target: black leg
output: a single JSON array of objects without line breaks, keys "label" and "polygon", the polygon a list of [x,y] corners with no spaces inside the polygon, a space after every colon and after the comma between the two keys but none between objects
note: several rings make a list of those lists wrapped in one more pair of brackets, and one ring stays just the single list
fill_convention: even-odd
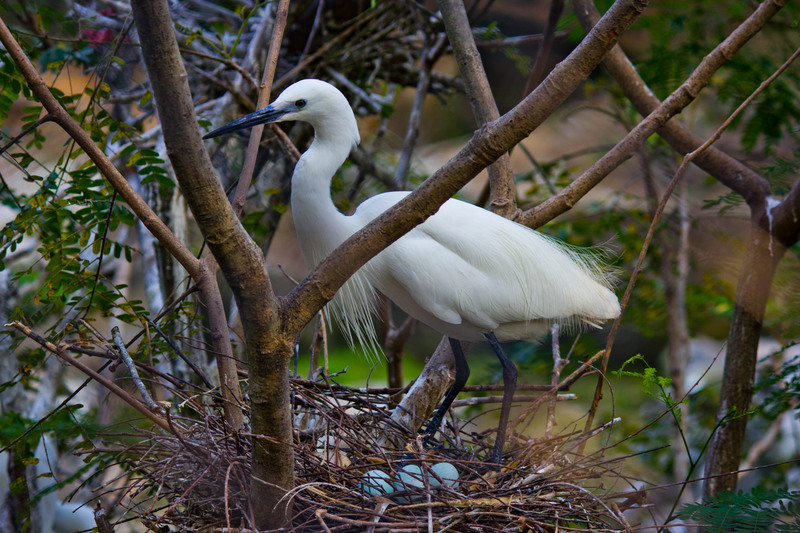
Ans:
[{"label": "black leg", "polygon": [[447,411],[458,394],[462,389],[466,383],[470,374],[470,370],[463,351],[460,341],[452,338],[448,338],[454,355],[455,365],[455,379],[438,409],[430,421],[423,433],[423,445],[426,445],[435,432],[438,430]]},{"label": "black leg", "polygon": [[510,411],[514,393],[516,388],[517,372],[517,368],[505,353],[493,332],[489,332],[484,334],[501,363],[503,371],[503,381],[504,391],[500,417],[495,444],[492,452],[491,461],[496,464],[501,464],[503,455],[505,438]]}]

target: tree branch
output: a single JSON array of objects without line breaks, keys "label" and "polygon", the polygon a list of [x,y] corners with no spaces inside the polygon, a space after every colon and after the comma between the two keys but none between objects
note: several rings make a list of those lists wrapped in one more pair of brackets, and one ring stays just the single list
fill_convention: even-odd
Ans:
[{"label": "tree branch", "polygon": [[[555,30],[564,8],[564,0],[551,0],[551,4],[543,39],[536,56],[533,68],[532,68],[524,90],[526,95],[531,92],[540,81],[546,64],[549,58],[550,52],[555,35]],[[576,11],[579,9],[576,5]]]},{"label": "tree branch", "polygon": [[101,375],[93,369],[72,357],[22,323],[16,321],[6,325],[16,329],[47,350],[54,354],[67,363],[95,380],[110,392],[116,395],[168,433],[173,434],[178,430],[170,425],[168,421],[155,412],[149,409],[125,390],[116,385],[113,381]]},{"label": "tree branch", "polygon": [[[283,36],[287,21],[290,0],[280,0],[277,10],[271,39],[257,101],[256,110],[267,106],[270,101],[271,90]],[[233,209],[237,216],[241,215],[254,172],[259,145],[263,134],[264,124],[255,125],[251,130],[245,157],[233,201]]]},{"label": "tree branch", "polygon": [[282,498],[294,483],[288,363],[296,333],[280,327],[275,298],[261,249],[244,230],[216,177],[198,127],[191,94],[173,30],[170,10],[166,0],[133,0],[131,5],[142,45],[142,54],[147,70],[170,160],[186,200],[205,239],[234,295],[241,316],[251,374],[251,426],[253,437],[251,498],[257,526],[263,529],[279,527],[286,523],[291,502]]},{"label": "tree branch", "polygon": [[[720,150],[712,147],[704,152],[695,159],[694,163],[731,189],[742,195],[749,204],[760,202],[769,192],[769,185],[766,180],[751,168]],[[620,46],[615,46],[604,59],[604,64],[621,88],[625,96],[642,116],[646,116],[659,107],[660,101],[644,82]],[[685,154],[696,149],[703,141],[692,133],[677,119],[670,119],[657,133],[663,138],[680,154]],[[587,32],[599,18],[599,14],[593,2],[589,0],[575,0],[575,12],[581,24]],[[785,2],[766,2],[758,9],[764,12],[760,17],[759,30]]]},{"label": "tree branch", "polygon": [[[612,325],[609,335],[592,404],[588,413],[584,431],[589,430],[600,401],[610,354],[626,307],[639,274],[660,218],[675,187],[693,161],[719,139],[727,128],[768,85],[778,77],[800,54],[798,49],[793,55],[741,103],[736,109],[700,147],[685,155],[664,193],[661,200],[654,213],[634,269],[621,301],[621,313]],[[770,261],[756,257],[745,259],[748,264],[758,263],[758,267],[761,271],[757,285],[765,290],[754,299],[757,303],[753,306],[748,306],[747,313],[751,320],[754,315],[760,332],[760,323],[763,318],[764,308],[755,307],[762,302],[765,306],[775,266],[786,249],[781,247],[773,252],[771,235],[769,235]],[[751,242],[747,245],[757,251],[763,242],[757,231],[751,222]],[[730,329],[729,345],[735,344],[734,336],[740,334],[740,329]],[[719,439],[730,424],[723,424],[715,435],[715,441]],[[752,277],[746,267],[742,272],[741,277]],[[742,437],[744,429],[743,422],[737,418],[736,425],[741,425]],[[755,350],[753,350],[752,365],[755,369]],[[720,407],[722,413],[726,416],[729,409]],[[729,450],[724,452],[728,459],[732,454]],[[707,475],[712,460],[708,458]],[[765,269],[762,263],[769,263],[769,269]],[[751,284],[740,284],[738,292],[741,293],[743,285]],[[741,300],[737,293],[737,306]],[[740,403],[739,408],[748,408]],[[730,363],[727,356],[726,365]],[[736,363],[742,366],[746,363]]]},{"label": "tree branch", "polygon": [[[476,121],[479,127],[484,124],[496,120],[500,115],[478,51],[463,1],[454,0],[439,0],[438,2],[450,43],[454,53]],[[499,215],[514,219],[519,212],[515,200],[515,183],[509,155],[505,152],[493,163],[488,168],[490,188],[490,209]]]},{"label": "tree branch", "polygon": [[[679,87],[616,145],[582,175],[560,193],[525,213],[519,222],[532,227],[537,227],[565,212],[617,167],[632,156],[638,147],[651,135],[666,124],[669,119],[678,113],[696,98],[699,93],[709,82],[713,74],[727,62],[752,36],[756,34],[787,0],[772,0],[761,4],[754,12],[721,43],[705,57],[683,84]],[[750,193],[751,202],[764,202],[766,197],[762,196],[763,188],[759,187],[758,194]]]}]

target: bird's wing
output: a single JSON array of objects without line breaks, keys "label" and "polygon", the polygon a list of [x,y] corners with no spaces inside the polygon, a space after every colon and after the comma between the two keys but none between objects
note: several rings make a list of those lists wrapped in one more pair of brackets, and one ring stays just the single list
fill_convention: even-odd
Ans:
[{"label": "bird's wing", "polygon": [[[537,320],[603,320],[615,317],[619,312],[619,304],[602,272],[602,267],[592,255],[583,255],[540,233],[470,204],[456,200],[448,200],[437,213],[378,255],[371,263],[374,268],[375,285],[403,307],[400,291],[404,291],[412,303],[438,319],[451,324],[465,322],[486,330],[492,330],[501,324]],[[382,199],[380,203],[396,203],[400,196]],[[381,207],[376,203],[363,213]]]}]

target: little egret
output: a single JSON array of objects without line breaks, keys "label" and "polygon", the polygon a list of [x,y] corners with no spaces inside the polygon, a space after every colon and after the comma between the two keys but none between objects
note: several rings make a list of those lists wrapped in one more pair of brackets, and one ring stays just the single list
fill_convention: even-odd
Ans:
[{"label": "little egret", "polygon": [[[608,275],[595,253],[575,249],[507,219],[469,203],[450,199],[432,216],[374,257],[345,283],[328,305],[330,315],[337,321],[350,342],[376,347],[376,337],[371,323],[378,290],[411,316],[449,337],[455,360],[455,381],[424,433],[426,442],[438,429],[443,417],[470,374],[460,341],[488,340],[503,367],[504,394],[499,425],[491,461],[501,463],[507,422],[518,370],[504,352],[499,342],[514,340],[534,340],[544,335],[555,321],[563,325],[593,325],[618,316],[620,308]],[[345,96],[329,83],[307,78],[287,87],[272,104],[206,134],[207,139],[259,124],[287,121],[305,121],[314,128],[315,139],[296,164],[292,178],[291,205],[296,232],[307,266],[314,267],[340,244],[409,193],[387,192],[368,198],[349,216],[337,211],[330,194],[331,178],[361,139],[354,114]]]}]

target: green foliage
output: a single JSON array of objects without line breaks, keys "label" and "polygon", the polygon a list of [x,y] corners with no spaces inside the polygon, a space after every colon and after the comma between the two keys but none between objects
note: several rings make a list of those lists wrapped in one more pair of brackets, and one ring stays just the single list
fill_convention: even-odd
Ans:
[{"label": "green foliage", "polygon": [[766,490],[756,487],[750,492],[725,491],[714,498],[703,502],[684,505],[675,516],[680,519],[693,521],[704,526],[704,530],[713,533],[749,533],[767,531],[787,533],[796,532],[800,526],[800,491],[784,490]]},{"label": "green foliage", "polygon": [[[799,94],[796,88],[800,82],[800,77],[789,68],[785,73],[764,89],[748,112],[741,115],[732,123],[733,127],[741,126],[741,142],[746,151],[754,150],[758,141],[762,141],[766,155],[772,155],[776,148],[776,143],[785,136],[798,140],[795,132],[800,121],[800,108],[797,104]],[[729,64],[728,74],[719,85],[717,92],[720,101],[730,104],[732,108],[739,105],[766,79],[775,72],[775,61],[762,55],[754,55],[745,53],[736,55]]]},{"label": "green foliage", "polygon": [[[640,379],[643,389],[648,395],[659,398],[662,401],[670,408],[674,407],[676,403],[669,392],[672,380],[668,377],[659,375],[657,369],[650,366],[641,354],[637,354],[624,362],[618,370],[612,371],[612,375],[620,378],[624,376],[633,377]],[[637,362],[641,362],[645,367],[641,370],[631,370],[627,367]],[[679,416],[680,411],[675,409],[675,413]]]},{"label": "green foliage", "polygon": [[[758,411],[769,420],[774,420],[782,413],[788,411],[795,416],[800,416],[800,407],[797,400],[800,396],[800,356],[795,356],[786,361],[780,361],[780,365],[764,365],[756,384],[756,391],[762,399],[758,406]],[[769,355],[766,359],[780,358],[786,350],[800,343],[796,342],[788,345],[777,352]]]}]

